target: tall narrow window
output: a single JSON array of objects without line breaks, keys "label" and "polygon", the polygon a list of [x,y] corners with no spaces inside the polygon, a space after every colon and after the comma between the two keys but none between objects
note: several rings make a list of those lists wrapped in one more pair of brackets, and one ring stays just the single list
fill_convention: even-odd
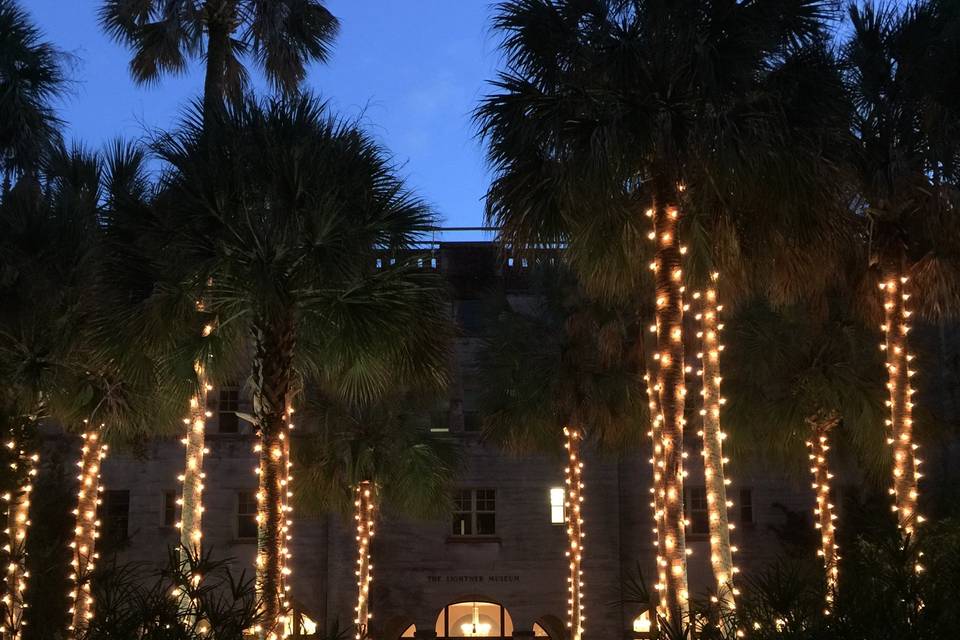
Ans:
[{"label": "tall narrow window", "polygon": [[239,429],[239,419],[236,412],[239,408],[239,391],[236,387],[221,388],[218,393],[218,429],[220,433],[238,433]]},{"label": "tall narrow window", "polygon": [[124,544],[128,537],[130,494],[129,490],[110,490],[104,491],[100,507],[101,533],[101,540],[108,545]]},{"label": "tall narrow window", "polygon": [[249,491],[245,491],[237,493],[236,529],[237,535],[237,539],[244,540],[256,539],[257,535],[257,504],[255,492]]},{"label": "tall narrow window", "polygon": [[704,487],[687,487],[684,491],[686,517],[690,523],[688,531],[694,535],[709,535],[709,525],[706,492]]},{"label": "tall narrow window", "polygon": [[452,536],[492,536],[496,534],[496,491],[492,489],[468,489],[459,491],[455,494]]},{"label": "tall narrow window", "polygon": [[551,524],[563,524],[566,522],[565,501],[565,490],[561,487],[555,487],[550,489]]}]

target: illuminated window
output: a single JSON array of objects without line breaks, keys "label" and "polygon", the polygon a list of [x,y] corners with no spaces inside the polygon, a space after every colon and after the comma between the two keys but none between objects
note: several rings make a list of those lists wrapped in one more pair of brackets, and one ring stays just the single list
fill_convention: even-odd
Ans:
[{"label": "illuminated window", "polygon": [[652,627],[650,614],[649,611],[645,611],[633,621],[632,629],[634,633],[641,633],[646,634],[650,632]]},{"label": "illuminated window", "polygon": [[256,539],[257,535],[257,524],[256,520],[257,512],[257,504],[255,492],[245,491],[237,493],[237,516],[236,520],[237,526],[237,539]]},{"label": "illuminated window", "polygon": [[533,629],[534,633],[534,637],[549,637],[549,635],[546,631],[542,626],[538,624],[534,624]]},{"label": "illuminated window", "polygon": [[219,390],[218,395],[218,429],[219,433],[238,433],[239,429],[239,419],[236,412],[239,408],[239,392],[237,388],[224,388]]},{"label": "illuminated window", "polygon": [[415,637],[416,629],[416,625],[410,625],[404,632],[400,637],[403,638],[411,638]]},{"label": "illuminated window", "polygon": [[[284,628],[287,636],[299,637],[304,636],[314,636],[317,632],[318,624],[301,611],[295,611],[294,615],[286,616],[284,624]],[[295,625],[299,627],[296,631],[294,628]]]},{"label": "illuminated window", "polygon": [[452,533],[453,536],[492,536],[496,534],[496,492],[492,489],[468,489],[459,491],[455,494]]},{"label": "illuminated window", "polygon": [[163,495],[163,526],[168,527],[175,527],[181,512],[180,506],[177,504],[178,496],[176,491],[166,491]]},{"label": "illuminated window", "polygon": [[684,498],[686,518],[690,521],[688,532],[695,535],[709,535],[709,523],[707,505],[706,492],[704,487],[687,487],[684,491]]},{"label": "illuminated window", "polygon": [[565,504],[565,490],[561,487],[555,487],[550,489],[551,524],[564,524],[566,521]]},{"label": "illuminated window", "polygon": [[460,602],[445,607],[438,618],[435,631],[438,638],[471,638],[476,637],[499,638],[510,638],[513,633],[513,625],[511,617],[504,607],[495,603],[483,602]]}]

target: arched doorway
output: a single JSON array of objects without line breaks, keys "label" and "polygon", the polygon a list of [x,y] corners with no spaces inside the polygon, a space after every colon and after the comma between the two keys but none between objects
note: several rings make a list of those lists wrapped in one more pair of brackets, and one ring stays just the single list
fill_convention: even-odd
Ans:
[{"label": "arched doorway", "polygon": [[473,638],[494,638],[507,639],[512,637],[513,631],[513,622],[508,611],[500,604],[482,601],[465,601],[448,604],[440,613],[437,619],[435,631],[438,639],[458,640]]},{"label": "arched doorway", "polygon": [[562,640],[567,637],[566,626],[564,622],[555,616],[551,615],[544,615],[536,621],[533,630],[536,637],[546,637],[555,640]]}]

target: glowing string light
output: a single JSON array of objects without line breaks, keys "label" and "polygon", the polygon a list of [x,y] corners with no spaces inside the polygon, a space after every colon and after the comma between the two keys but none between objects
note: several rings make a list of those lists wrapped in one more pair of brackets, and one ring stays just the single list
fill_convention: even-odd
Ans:
[{"label": "glowing string light", "polygon": [[565,427],[564,432],[568,461],[565,471],[565,502],[568,543],[567,555],[569,572],[568,579],[568,624],[571,640],[579,640],[583,637],[585,622],[585,606],[583,600],[584,582],[582,565],[583,559],[585,533],[583,527],[584,482],[582,477],[584,465],[581,455],[582,432],[575,428]]},{"label": "glowing string light", "polygon": [[817,554],[823,559],[826,578],[826,605],[823,613],[828,616],[832,613],[839,575],[839,551],[836,541],[834,505],[832,504],[830,492],[830,481],[833,477],[829,470],[828,454],[829,448],[829,433],[839,421],[835,416],[824,419],[820,418],[811,419],[812,437],[806,444],[809,449],[810,469],[813,479],[812,488],[816,491],[815,526],[820,531],[821,547]]},{"label": "glowing string light", "polygon": [[257,592],[264,602],[264,624],[254,627],[254,632],[261,638],[276,640],[290,635],[294,622],[289,599],[292,551],[292,463],[290,455],[290,433],[293,428],[292,417],[294,412],[288,401],[282,415],[284,422],[278,434],[269,435],[260,430],[254,452],[258,455],[259,463],[254,472],[259,476],[257,498],[258,547],[256,559],[257,581]]},{"label": "glowing string light", "polygon": [[879,287],[883,291],[885,322],[881,328],[885,334],[885,340],[880,346],[886,353],[889,398],[886,402],[891,414],[886,422],[889,429],[888,442],[893,451],[893,485],[889,492],[894,498],[893,510],[897,515],[898,527],[904,537],[912,535],[916,526],[924,521],[917,508],[918,492],[918,482],[922,475],[918,470],[922,461],[916,458],[917,445],[913,443],[913,389],[911,379],[915,373],[911,366],[914,357],[908,350],[909,319],[912,314],[907,305],[910,295],[908,289],[908,278],[895,271],[884,278]]},{"label": "glowing string light", "polygon": [[[206,372],[201,362],[197,361],[194,366],[198,384],[198,392],[189,399],[189,415],[184,420],[186,435],[181,441],[185,448],[185,465],[183,474],[178,477],[182,485],[180,497],[177,501],[181,512],[181,519],[176,525],[180,531],[181,554],[186,550],[198,558],[202,551],[203,490],[205,486],[204,457],[209,452],[205,445],[206,419],[212,416],[207,409],[207,396],[212,387],[207,383]],[[187,610],[190,604],[188,592],[181,592],[181,610]],[[199,583],[201,576],[193,574],[189,577],[195,585]],[[202,332],[205,337],[210,335],[212,327],[208,324]],[[186,568],[189,559],[184,556],[181,560],[181,566]]]},{"label": "glowing string light", "polygon": [[372,617],[369,600],[370,596],[370,587],[373,580],[371,557],[371,551],[372,539],[375,534],[375,526],[377,515],[377,491],[375,485],[369,481],[363,481],[356,486],[355,493],[355,511],[357,550],[357,566],[356,570],[358,594],[355,610],[356,640],[362,640],[367,637],[369,621]]},{"label": "glowing string light", "polygon": [[70,579],[75,583],[70,595],[71,600],[69,633],[72,638],[81,638],[94,614],[94,599],[92,593],[90,578],[100,554],[96,553],[96,544],[99,533],[100,522],[97,515],[97,508],[101,504],[100,495],[102,490],[100,479],[102,460],[106,457],[108,446],[102,443],[101,434],[104,425],[100,425],[100,429],[84,432],[82,436],[81,458],[78,464],[80,469],[77,508],[73,513],[76,518],[74,538],[70,545],[72,558]]},{"label": "glowing string light", "polygon": [[715,578],[718,600],[729,610],[736,609],[735,598],[737,591],[734,585],[734,576],[738,571],[733,562],[733,548],[730,541],[730,531],[736,526],[729,521],[728,509],[733,505],[727,498],[726,486],[730,484],[730,479],[726,477],[722,443],[726,436],[721,426],[721,408],[725,401],[721,394],[720,356],[723,346],[720,342],[720,333],[723,328],[719,315],[723,307],[718,304],[717,285],[719,274],[714,272],[711,276],[711,286],[701,296],[700,292],[693,293],[693,298],[701,303],[695,318],[701,323],[697,335],[701,342],[701,352],[697,355],[701,367],[698,373],[702,380],[702,429],[699,433],[702,439],[702,446],[712,570]]},{"label": "glowing string light", "polygon": [[663,513],[659,530],[663,559],[666,565],[664,590],[666,618],[673,624],[679,624],[686,619],[689,609],[689,597],[687,578],[685,528],[686,522],[683,510],[684,459],[683,442],[684,418],[683,411],[686,396],[683,333],[684,290],[681,257],[685,251],[678,242],[679,211],[676,206],[658,206],[646,212],[653,221],[653,239],[656,244],[655,257],[652,266],[656,284],[656,304],[657,352],[653,355],[658,365],[656,385],[661,416],[662,470],[664,492],[663,501]]},{"label": "glowing string light", "polygon": [[[647,387],[649,411],[651,419],[651,430],[647,433],[651,440],[651,460],[653,483],[650,489],[652,500],[650,504],[652,510],[654,523],[653,532],[653,544],[656,551],[656,569],[657,581],[654,586],[658,595],[657,604],[657,618],[664,617],[666,608],[666,562],[663,556],[662,545],[660,533],[662,526],[664,489],[662,479],[662,438],[661,433],[662,415],[659,409],[658,398],[658,391],[652,381],[651,377],[648,373],[644,378]],[[651,331],[656,333],[656,326],[652,326]]]},{"label": "glowing string light", "polygon": [[9,464],[15,475],[22,474],[23,484],[16,494],[5,493],[2,498],[6,504],[7,526],[4,532],[7,539],[3,549],[8,559],[8,566],[4,581],[5,589],[2,598],[6,613],[5,618],[0,625],[0,633],[12,640],[20,640],[25,623],[24,612],[28,605],[25,600],[25,594],[29,573],[26,567],[26,541],[28,529],[31,523],[29,516],[34,477],[37,473],[38,454],[29,454],[26,450],[17,447],[16,442],[12,440],[6,443],[8,450],[17,452],[16,460]]}]

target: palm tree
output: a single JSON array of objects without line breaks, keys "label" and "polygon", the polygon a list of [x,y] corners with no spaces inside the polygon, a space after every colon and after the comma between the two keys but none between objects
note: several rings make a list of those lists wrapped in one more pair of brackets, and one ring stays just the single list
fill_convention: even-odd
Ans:
[{"label": "palm tree", "polygon": [[384,510],[398,514],[421,518],[443,517],[449,514],[453,483],[460,466],[460,447],[447,437],[431,433],[429,421],[419,417],[426,415],[429,396],[392,393],[371,403],[351,406],[330,397],[314,397],[303,413],[309,435],[298,452],[297,501],[309,510],[341,513],[355,519],[357,546],[357,598],[355,622],[357,639],[370,637],[368,622],[372,615],[370,603],[372,540]]},{"label": "palm tree", "polygon": [[[316,98],[305,96],[287,100],[243,101],[206,120],[199,109],[175,133],[157,140],[154,151],[168,166],[157,202],[165,255],[164,269],[220,320],[217,330],[235,336],[232,352],[249,354],[252,360],[253,422],[259,437],[258,589],[267,610],[261,638],[279,631],[286,605],[283,584],[289,532],[287,476],[290,412],[304,378],[326,379],[339,396],[354,401],[374,397],[398,376],[410,375],[426,353],[436,355],[429,362],[442,362],[446,349],[440,337],[447,331],[442,308],[442,286],[437,274],[419,268],[411,249],[435,223],[430,210],[397,179],[383,151],[355,126],[330,118]],[[416,373],[443,382],[445,369],[435,366]]]},{"label": "palm tree", "polygon": [[0,0],[0,170],[3,174],[3,194],[5,198],[14,179],[24,172],[38,170],[40,161],[59,143],[59,121],[51,104],[65,89],[64,61],[66,56],[53,45],[43,40],[40,32],[15,0]]},{"label": "palm tree", "polygon": [[248,83],[248,74],[243,57],[253,60],[276,89],[286,94],[293,94],[303,81],[310,63],[327,61],[339,24],[321,0],[176,0],[172,2],[164,0],[104,0],[100,12],[101,27],[114,39],[134,51],[130,66],[131,74],[137,83],[146,84],[157,82],[162,75],[185,73],[191,57],[205,60],[204,105],[207,113],[222,104],[223,97],[242,98]]},{"label": "palm tree", "polygon": [[870,310],[884,308],[872,317],[882,318],[890,408],[888,437],[894,462],[892,494],[901,534],[908,537],[922,519],[917,510],[919,469],[913,439],[913,360],[908,333],[914,308],[921,317],[938,322],[956,317],[960,309],[960,292],[957,288],[957,189],[960,184],[960,105],[956,93],[957,73],[952,62],[960,48],[960,13],[952,2],[922,2],[901,10],[894,5],[850,4],[852,31],[843,49],[847,86],[854,104],[852,160],[860,211],[869,223],[871,292],[863,305]]},{"label": "palm tree", "polygon": [[725,355],[730,366],[724,379],[732,399],[722,415],[733,435],[734,450],[742,460],[763,460],[801,475],[805,466],[812,475],[816,494],[815,525],[820,534],[820,555],[825,569],[826,612],[833,610],[839,571],[839,560],[830,483],[835,455],[829,452],[838,439],[846,458],[861,461],[876,478],[882,465],[882,438],[878,430],[883,397],[878,355],[869,331],[850,313],[851,297],[833,294],[824,313],[815,305],[798,304],[778,309],[760,298],[744,304],[729,321],[731,338]]},{"label": "palm tree", "polygon": [[[503,240],[518,248],[545,242],[566,242],[570,259],[591,290],[619,297],[636,292],[643,267],[652,262],[655,281],[656,369],[653,382],[660,414],[661,486],[664,502],[660,536],[667,568],[663,590],[666,615],[676,621],[684,616],[688,601],[682,505],[682,450],[684,379],[684,276],[681,257],[690,239],[686,217],[705,201],[721,201],[721,221],[710,225],[716,245],[728,240],[745,250],[770,248],[770,243],[745,243],[754,224],[766,211],[756,206],[739,208],[752,187],[766,185],[759,193],[788,195],[780,200],[796,204],[798,193],[816,192],[816,177],[832,169],[821,157],[811,96],[819,95],[817,82],[809,85],[813,93],[780,94],[784,79],[795,79],[823,35],[831,3],[814,0],[707,4],[690,0],[621,1],[617,0],[516,0],[501,3],[493,24],[502,35],[508,66],[476,113],[497,176],[488,194],[488,217],[502,228]],[[641,212],[650,218],[655,246],[651,261],[639,239],[651,232]],[[786,220],[778,217],[772,226],[787,244],[795,241],[796,229],[776,226]],[[779,271],[788,273],[799,261],[796,250],[776,263]],[[818,219],[802,224],[809,234],[829,239]],[[806,116],[806,129],[791,120],[795,111]],[[829,256],[832,248],[824,245],[822,257]]]},{"label": "palm tree", "polygon": [[[143,345],[157,364],[158,380],[162,382],[161,391],[173,402],[189,405],[183,442],[186,451],[184,471],[179,478],[183,487],[179,502],[181,515],[178,525],[185,569],[189,567],[189,557],[202,554],[202,492],[204,484],[205,424],[208,415],[206,398],[211,382],[236,379],[245,364],[224,353],[224,346],[236,337],[213,332],[217,319],[203,308],[202,299],[190,298],[195,293],[174,279],[177,275],[164,269],[164,243],[156,209],[157,186],[149,176],[147,151],[143,146],[115,141],[106,159],[110,179],[105,186],[101,217],[104,222],[102,272],[99,294],[113,315],[101,329],[105,333],[122,334],[124,340]],[[115,320],[117,315],[125,318],[118,328]],[[181,602],[184,611],[189,610],[189,603]]]},{"label": "palm tree", "polygon": [[[163,2],[155,1],[105,0],[100,11],[101,25],[109,35],[135,52],[130,64],[132,77],[139,83],[157,82],[164,73],[184,73],[191,57],[205,58],[206,70],[203,104],[205,115],[221,105],[225,97],[236,99],[242,97],[247,85],[247,72],[242,61],[244,55],[252,57],[275,87],[287,95],[295,92],[305,78],[307,67],[313,61],[327,61],[339,24],[319,0],[284,0],[273,2],[218,0]],[[195,304],[200,327],[187,323],[185,330],[198,332],[193,346],[198,356],[192,364],[192,371],[181,377],[193,380],[185,425],[185,462],[182,480],[180,533],[182,546],[197,552],[201,550],[203,466],[207,396],[211,381],[217,317],[204,308],[203,293],[190,303]]]},{"label": "palm tree", "polygon": [[[0,371],[21,412],[13,416],[24,440],[13,445],[25,449],[40,422],[49,421],[84,435],[73,552],[74,605],[71,611],[71,635],[81,634],[92,614],[93,604],[88,577],[95,565],[100,461],[106,450],[105,439],[128,443],[149,433],[170,414],[162,396],[153,392],[157,383],[155,366],[134,343],[124,343],[111,333],[99,331],[106,312],[100,305],[99,287],[103,229],[100,205],[106,184],[117,184],[112,174],[105,177],[100,157],[81,150],[58,149],[48,156],[40,172],[17,183],[0,207],[4,242],[4,301],[0,324]],[[21,491],[14,506],[28,516],[29,491]],[[16,609],[23,603],[9,607],[7,618],[17,620]],[[18,586],[10,595],[15,603]],[[11,531],[15,538],[26,531]],[[25,575],[19,567],[14,573]]]},{"label": "palm tree", "polygon": [[631,312],[587,298],[568,270],[546,269],[537,307],[514,310],[506,300],[479,357],[486,436],[506,449],[521,453],[558,451],[561,442],[565,450],[565,506],[568,540],[568,625],[572,638],[583,638],[585,616],[583,563],[584,514],[584,442],[619,452],[633,450],[648,418],[644,396],[638,381],[645,369],[641,351],[632,339],[638,334],[632,326],[636,321]]}]

